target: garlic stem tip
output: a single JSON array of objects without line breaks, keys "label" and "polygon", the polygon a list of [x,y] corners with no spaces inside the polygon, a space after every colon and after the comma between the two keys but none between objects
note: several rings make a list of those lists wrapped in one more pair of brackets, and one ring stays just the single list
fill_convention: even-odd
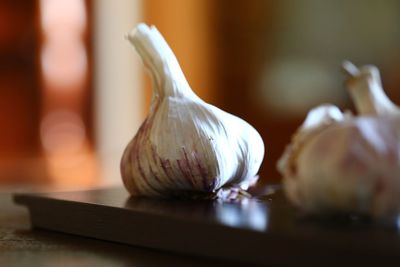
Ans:
[{"label": "garlic stem tip", "polygon": [[352,77],[353,77],[357,76],[360,72],[359,68],[355,66],[352,62],[345,60],[342,64],[342,68],[345,72],[347,74]]},{"label": "garlic stem tip", "polygon": [[138,33],[146,33],[150,31],[150,30],[149,26],[144,23],[139,23],[136,27],[131,30],[125,35],[125,39],[130,41],[132,42],[135,38],[135,37]]}]

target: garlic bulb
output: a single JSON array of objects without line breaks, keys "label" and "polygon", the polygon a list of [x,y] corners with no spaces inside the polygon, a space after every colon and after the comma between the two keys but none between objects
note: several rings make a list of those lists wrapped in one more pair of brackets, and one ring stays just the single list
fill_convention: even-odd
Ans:
[{"label": "garlic bulb", "polygon": [[311,110],[302,126],[298,129],[293,137],[292,142],[286,149],[278,164],[278,169],[283,176],[283,181],[286,194],[290,201],[306,212],[314,213],[337,212],[353,212],[373,215],[378,217],[397,214],[400,210],[400,117],[399,108],[391,102],[382,89],[378,68],[371,66],[365,66],[359,69],[347,61],[343,67],[350,76],[346,83],[357,110],[358,116],[341,113],[337,107],[328,105],[321,106]]},{"label": "garlic bulb", "polygon": [[208,196],[217,194],[220,189],[235,186],[245,190],[258,179],[256,175],[264,157],[264,147],[262,139],[256,130],[245,121],[204,102],[191,89],[171,49],[161,35],[154,26],[149,27],[144,24],[140,24],[128,34],[128,38],[142,58],[144,64],[150,71],[153,81],[153,95],[150,112],[138,131],[125,150],[121,162],[121,171],[124,184],[128,191],[133,195],[158,196],[203,194]]}]

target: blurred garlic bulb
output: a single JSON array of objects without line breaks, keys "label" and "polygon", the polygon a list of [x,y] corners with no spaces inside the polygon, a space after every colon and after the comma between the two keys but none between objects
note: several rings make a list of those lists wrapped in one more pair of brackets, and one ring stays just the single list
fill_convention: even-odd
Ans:
[{"label": "blurred garlic bulb", "polygon": [[235,186],[246,190],[249,185],[256,182],[258,171],[264,156],[264,147],[262,139],[256,130],[243,120],[202,101],[191,89],[171,49],[155,27],[142,24],[128,34],[128,38],[142,58],[144,64],[150,71],[153,81],[153,97],[149,114],[138,131],[125,150],[121,162],[121,171],[124,184],[128,191],[133,195],[157,196],[202,194],[207,195],[216,195],[219,189]]},{"label": "blurred garlic bulb", "polygon": [[358,116],[341,113],[337,107],[329,105],[324,105],[311,110],[302,126],[298,129],[293,137],[292,142],[286,149],[278,164],[278,169],[284,177],[283,181],[286,194],[290,201],[305,211],[310,213],[349,212],[368,214],[378,217],[397,214],[400,210],[400,115],[399,108],[391,102],[382,89],[378,68],[371,66],[365,66],[359,69],[350,63],[345,61],[343,67],[350,76],[346,83],[350,94],[355,104]]}]

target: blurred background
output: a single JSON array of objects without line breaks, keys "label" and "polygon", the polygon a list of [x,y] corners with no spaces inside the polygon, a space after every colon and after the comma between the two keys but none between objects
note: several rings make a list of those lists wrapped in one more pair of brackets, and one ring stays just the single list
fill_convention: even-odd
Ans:
[{"label": "blurred background", "polygon": [[399,104],[400,89],[400,2],[396,0],[367,0],[339,1],[318,0],[280,1],[176,0],[162,1],[148,0],[0,0],[0,186],[27,185],[48,185],[58,188],[82,188],[120,183],[119,164],[123,149],[135,133],[146,115],[151,97],[150,81],[144,71],[139,58],[124,37],[137,23],[143,21],[157,26],[173,49],[194,91],[206,101],[245,119],[259,130],[265,141],[266,156],[260,172],[263,181],[279,181],[275,165],[292,133],[299,125],[310,108],[321,103],[331,102],[344,109],[353,109],[343,86],[344,76],[340,71],[341,60],[349,59],[358,65],[372,63],[381,69],[384,86],[392,99]]}]

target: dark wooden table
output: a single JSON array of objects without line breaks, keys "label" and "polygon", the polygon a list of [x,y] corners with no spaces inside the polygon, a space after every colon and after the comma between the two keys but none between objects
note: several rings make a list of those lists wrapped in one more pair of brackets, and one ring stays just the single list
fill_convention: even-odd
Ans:
[{"label": "dark wooden table", "polygon": [[[32,213],[32,221],[37,228],[31,230],[29,213],[26,208],[13,204],[10,193],[0,193],[0,266],[137,266],[250,266],[250,264],[238,264],[239,261],[265,265],[287,266],[388,266],[400,260],[400,217],[376,221],[370,218],[353,214],[338,214],[334,216],[314,217],[305,216],[289,205],[281,189],[263,191],[256,197],[243,202],[166,200],[129,197],[124,188],[107,188],[99,190],[51,193],[43,194],[17,194],[14,198],[18,203],[29,207]],[[62,234],[39,229],[54,230],[72,234]],[[225,261],[207,260],[205,257],[225,259]],[[149,248],[159,248],[169,252],[164,252]],[[77,234],[91,238],[80,237],[73,234]],[[96,238],[111,241],[101,241]]]},{"label": "dark wooden table", "polygon": [[42,230],[31,230],[29,214],[26,208],[13,204],[11,192],[0,192],[0,267],[27,266],[38,266],[42,267],[65,266],[93,267],[114,266],[128,267],[151,266],[241,266],[230,262],[223,262],[163,252],[131,246],[97,240]]}]

